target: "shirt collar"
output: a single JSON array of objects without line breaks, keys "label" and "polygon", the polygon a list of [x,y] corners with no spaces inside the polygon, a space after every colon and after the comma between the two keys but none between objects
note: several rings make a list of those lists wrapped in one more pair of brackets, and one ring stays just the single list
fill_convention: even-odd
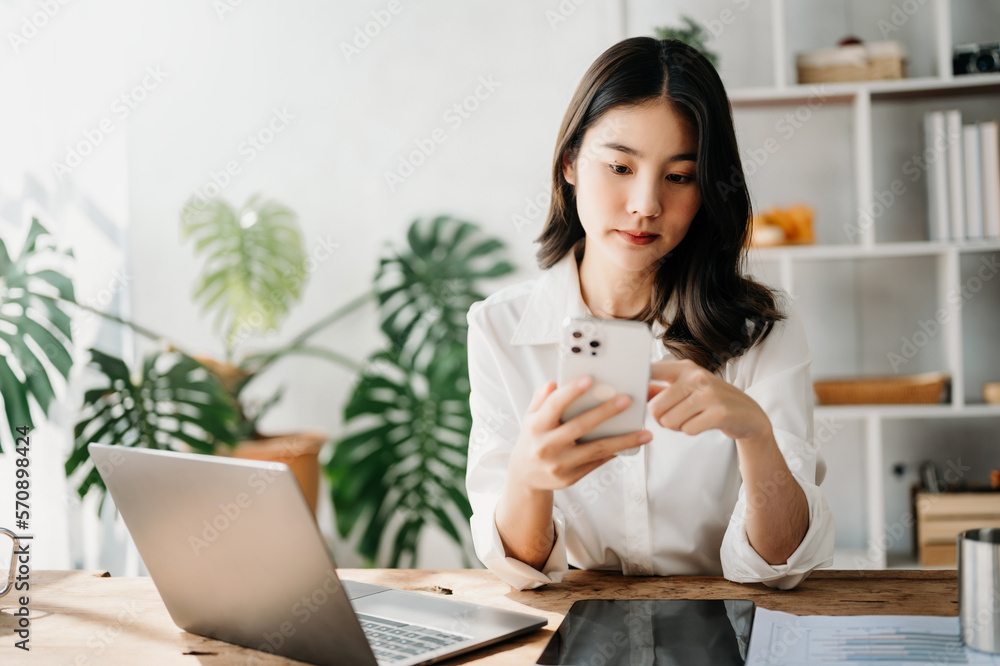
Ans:
[{"label": "shirt collar", "polygon": [[[531,345],[554,344],[559,342],[563,321],[568,317],[592,317],[593,315],[582,298],[576,254],[585,239],[580,239],[562,258],[537,278],[517,327],[510,341],[510,345]],[[651,328],[654,337],[658,339],[666,329],[658,322],[654,322]],[[673,299],[668,307],[673,308]]]},{"label": "shirt collar", "polygon": [[580,291],[576,251],[583,239],[580,240],[558,261],[537,278],[515,332],[510,342],[511,345],[533,345],[558,343],[563,320],[568,316],[586,317],[593,316],[583,300]]}]

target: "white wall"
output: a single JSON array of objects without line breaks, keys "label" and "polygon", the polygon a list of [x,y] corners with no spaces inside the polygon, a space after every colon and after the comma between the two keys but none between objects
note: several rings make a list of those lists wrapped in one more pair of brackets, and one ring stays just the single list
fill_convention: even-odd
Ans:
[{"label": "white wall", "polygon": [[[25,30],[25,21],[45,24],[22,43],[0,47],[4,81],[18,83],[31,125],[5,123],[4,134],[30,143],[14,166],[45,177],[55,194],[72,187],[101,190],[89,173],[113,180],[126,198],[132,317],[195,350],[219,352],[222,347],[189,299],[198,264],[179,238],[179,212],[184,202],[233,160],[241,167],[221,195],[237,205],[255,191],[283,202],[298,213],[309,251],[331,241],[337,249],[312,275],[304,297],[277,337],[256,341],[258,347],[281,341],[368,287],[385,241],[400,242],[402,232],[415,217],[446,213],[472,220],[509,243],[511,257],[524,270],[505,282],[523,278],[534,269],[532,240],[541,227],[541,214],[522,227],[512,221],[532,200],[546,195],[555,136],[568,100],[585,69],[602,50],[621,37],[617,2],[494,2],[402,3],[401,11],[390,15],[388,2],[152,2],[98,1],[62,4],[51,18],[37,19],[38,1],[7,2],[0,19],[5,35]],[[288,385],[285,399],[264,423],[266,429],[320,428],[336,436],[350,380],[342,370],[310,361],[286,361],[267,380]],[[372,310],[328,331],[319,341],[360,360],[380,343]],[[85,138],[106,117],[113,121],[111,134],[62,181],[52,177],[52,161],[65,162],[68,147]],[[393,192],[384,177],[437,128],[443,128],[446,140]],[[295,117],[252,161],[239,148],[248,135],[266,127],[276,108]],[[432,534],[421,546],[421,567],[461,566],[461,558],[444,537]],[[359,53],[347,58],[340,48],[374,20],[373,13],[392,18]],[[36,559],[35,566],[73,566],[70,548],[52,523],[52,560]],[[483,98],[460,124],[443,117],[450,108],[478,92]],[[52,460],[50,501],[54,515],[64,503],[58,458]],[[103,259],[83,261],[95,293],[108,279]],[[95,166],[114,151],[122,151],[128,171],[118,174]],[[342,566],[359,563],[348,547],[335,547]],[[114,103],[123,94],[136,98],[126,118]],[[21,175],[12,167],[10,200],[18,198]],[[62,452],[68,447],[70,415],[62,427]],[[112,566],[89,555],[75,564]],[[323,508],[320,521],[332,532],[328,506]],[[496,82],[489,95],[481,80]]]}]

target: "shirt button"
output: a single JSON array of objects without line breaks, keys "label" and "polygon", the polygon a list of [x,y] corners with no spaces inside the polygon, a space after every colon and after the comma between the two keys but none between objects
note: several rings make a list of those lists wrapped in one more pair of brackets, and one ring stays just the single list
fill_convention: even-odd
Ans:
[{"label": "shirt button", "polygon": [[634,489],[631,493],[631,500],[635,503],[641,503],[642,499],[642,495],[640,491]]},{"label": "shirt button", "polygon": [[633,567],[633,570],[636,575],[646,575],[647,571],[645,567],[641,565],[637,565]]}]

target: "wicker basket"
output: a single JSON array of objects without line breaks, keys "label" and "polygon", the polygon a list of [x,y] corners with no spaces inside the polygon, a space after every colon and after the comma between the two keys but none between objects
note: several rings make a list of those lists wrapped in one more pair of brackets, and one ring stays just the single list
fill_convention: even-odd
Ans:
[{"label": "wicker basket", "polygon": [[814,388],[819,405],[869,404],[937,404],[941,402],[950,376],[944,373],[934,372],[894,377],[871,377],[814,381]]},{"label": "wicker basket", "polygon": [[886,41],[861,45],[855,44],[832,48],[826,48],[797,54],[796,58],[797,80],[799,84],[864,81],[905,78],[906,52],[898,42]]},{"label": "wicker basket", "polygon": [[868,63],[864,47],[857,45],[843,47],[820,49],[814,51],[798,54],[796,58],[797,80],[799,84],[866,80]]},{"label": "wicker basket", "polygon": [[905,77],[905,66],[904,61],[899,58],[887,57],[883,58],[874,58],[869,60],[866,76],[866,80],[901,79]]}]

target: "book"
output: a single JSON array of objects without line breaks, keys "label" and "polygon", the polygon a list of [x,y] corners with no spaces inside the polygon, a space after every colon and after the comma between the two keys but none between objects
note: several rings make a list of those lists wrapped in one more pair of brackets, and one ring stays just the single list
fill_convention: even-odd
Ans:
[{"label": "book", "polygon": [[963,137],[961,113],[958,109],[952,109],[945,112],[945,119],[947,139],[945,153],[947,158],[949,210],[952,240],[961,240],[965,238],[965,189],[963,178],[964,163],[963,154]]},{"label": "book", "polygon": [[983,193],[981,175],[980,140],[979,125],[974,123],[963,125],[963,155],[964,163],[963,178],[966,196],[965,209],[965,237],[969,239],[983,239],[984,233],[982,212],[983,200]]},{"label": "book", "polygon": [[980,135],[980,151],[983,201],[982,206],[985,238],[1000,239],[1000,125],[997,120],[979,123]]},{"label": "book", "polygon": [[924,114],[924,135],[928,202],[928,238],[932,241],[947,241],[950,237],[950,223],[949,219],[950,209],[948,199],[948,177],[946,151],[947,138],[945,128],[944,114],[940,110]]}]

